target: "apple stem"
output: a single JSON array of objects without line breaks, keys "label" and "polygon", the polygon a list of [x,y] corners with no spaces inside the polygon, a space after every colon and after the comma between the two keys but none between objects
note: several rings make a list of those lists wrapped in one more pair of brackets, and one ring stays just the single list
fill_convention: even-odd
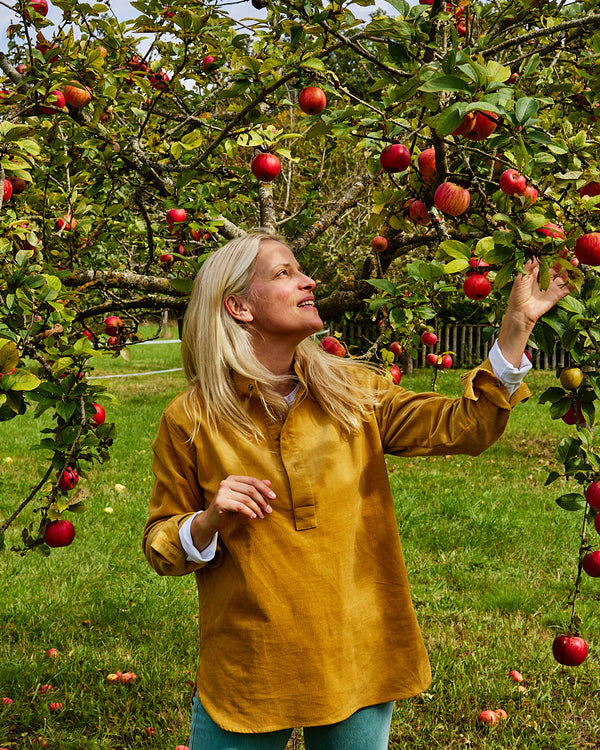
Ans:
[{"label": "apple stem", "polygon": [[577,574],[571,607],[570,632],[577,635],[578,626],[580,621],[576,613],[576,601],[581,589],[581,585],[583,566],[583,558],[586,545],[586,531],[590,505],[586,503],[584,511],[579,554]]}]

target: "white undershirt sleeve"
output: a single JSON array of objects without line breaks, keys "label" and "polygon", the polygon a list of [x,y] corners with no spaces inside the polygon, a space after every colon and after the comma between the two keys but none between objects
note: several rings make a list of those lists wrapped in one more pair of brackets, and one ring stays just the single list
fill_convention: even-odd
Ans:
[{"label": "white undershirt sleeve", "polygon": [[191,530],[191,525],[194,518],[204,511],[199,511],[187,519],[182,525],[179,530],[179,536],[181,544],[186,555],[186,560],[190,562],[201,563],[209,562],[214,559],[216,553],[218,537],[218,533],[215,533],[211,541],[207,547],[200,551],[194,546]]},{"label": "white undershirt sleeve", "polygon": [[488,355],[491,366],[495,376],[499,379],[506,388],[510,396],[518,389],[521,384],[523,379],[532,367],[531,363],[524,353],[519,368],[516,368],[505,359],[497,342],[495,342],[492,347]]}]

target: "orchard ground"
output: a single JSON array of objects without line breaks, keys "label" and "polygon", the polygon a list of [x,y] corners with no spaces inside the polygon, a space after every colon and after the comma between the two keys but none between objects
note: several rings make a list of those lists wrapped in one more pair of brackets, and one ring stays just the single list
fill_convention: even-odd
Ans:
[{"label": "orchard ground", "polygon": [[[600,691],[600,580],[585,576],[578,607],[590,653],[582,667],[564,669],[553,660],[551,646],[554,636],[567,629],[570,617],[568,602],[577,568],[581,515],[560,510],[553,499],[569,489],[560,482],[543,487],[549,469],[555,468],[554,445],[574,429],[553,420],[535,398],[556,379],[553,372],[533,372],[527,380],[535,396],[515,410],[504,437],[480,458],[389,459],[389,465],[398,519],[416,609],[430,653],[434,681],[424,695],[399,703],[394,714],[390,746],[391,750],[446,748],[507,748],[557,750],[598,747],[597,697]],[[9,549],[20,541],[16,532],[8,535],[7,549],[0,558],[0,698],[11,698],[13,703],[0,703],[0,746],[11,750],[40,747],[40,736],[54,750],[131,750],[138,747],[168,750],[187,742],[191,684],[196,664],[196,595],[193,577],[161,578],[150,569],[140,549],[151,484],[151,445],[162,409],[185,384],[181,371],[163,374],[105,380],[116,400],[103,402],[108,418],[118,425],[112,460],[82,478],[77,488],[87,495],[87,513],[69,516],[77,528],[71,547],[21,557]],[[37,475],[39,455],[28,451],[40,426],[27,416],[2,425],[0,452],[0,514],[5,517]],[[102,362],[102,375],[179,368],[179,345],[132,346],[130,362],[120,358]],[[508,718],[493,727],[476,723],[480,711],[499,708],[505,709]],[[401,385],[417,390],[428,390],[432,371],[418,371]],[[441,378],[440,390],[452,394],[459,392],[459,373],[451,370]],[[132,671],[138,678],[125,684],[108,682],[107,674]],[[520,685],[508,676],[514,668],[524,676]],[[59,649],[56,657],[45,655],[49,648]]]}]

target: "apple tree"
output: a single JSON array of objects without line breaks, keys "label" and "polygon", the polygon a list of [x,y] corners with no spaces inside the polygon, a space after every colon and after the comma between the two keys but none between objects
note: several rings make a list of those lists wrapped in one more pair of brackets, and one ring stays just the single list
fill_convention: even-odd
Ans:
[{"label": "apple tree", "polygon": [[13,549],[49,552],[47,528],[80,505],[74,487],[92,464],[108,460],[115,427],[104,418],[102,389],[87,378],[98,357],[118,355],[139,338],[139,323],[163,309],[181,316],[198,267],[219,244],[261,224],[282,234],[318,283],[319,307],[323,319],[368,315],[380,322],[380,334],[363,356],[378,356],[388,368],[399,351],[414,352],[424,330],[435,333],[436,312],[451,304],[476,312],[493,329],[498,323],[512,277],[529,258],[538,258],[542,286],[555,262],[567,268],[576,291],[538,325],[530,345],[550,353],[558,340],[570,356],[570,373],[544,395],[554,417],[572,421],[574,434],[557,447],[562,469],[548,478],[566,477],[582,488],[558,499],[563,508],[585,512],[576,589],[590,548],[588,531],[598,509],[583,494],[600,476],[600,456],[592,444],[596,402],[600,394],[599,349],[600,171],[597,166],[600,83],[595,73],[600,45],[600,17],[592,0],[567,4],[559,0],[432,1],[415,4],[393,0],[384,14],[369,0],[359,0],[367,21],[356,18],[348,2],[280,1],[236,3],[237,19],[220,2],[133,0],[130,18],[118,18],[108,2],[90,4],[66,0],[3,0],[2,13],[11,17],[0,59],[0,420],[18,419],[28,411],[51,414],[51,425],[39,435],[40,474],[0,527],[2,536],[26,508],[36,511]]}]

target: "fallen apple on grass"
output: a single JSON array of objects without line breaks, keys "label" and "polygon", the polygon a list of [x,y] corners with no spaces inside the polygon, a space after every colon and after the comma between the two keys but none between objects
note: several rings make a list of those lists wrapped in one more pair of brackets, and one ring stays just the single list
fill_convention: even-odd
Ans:
[{"label": "fallen apple on grass", "polygon": [[509,677],[514,681],[518,683],[524,682],[523,681],[523,677],[519,671],[515,670],[511,670],[509,673]]},{"label": "fallen apple on grass", "polygon": [[53,647],[48,649],[47,648],[46,655],[48,658],[55,658],[60,656],[60,654],[59,650]]},{"label": "fallen apple on grass", "polygon": [[494,725],[498,723],[498,718],[497,713],[493,710],[488,709],[481,712],[480,713],[477,718],[478,722],[488,725]]}]

